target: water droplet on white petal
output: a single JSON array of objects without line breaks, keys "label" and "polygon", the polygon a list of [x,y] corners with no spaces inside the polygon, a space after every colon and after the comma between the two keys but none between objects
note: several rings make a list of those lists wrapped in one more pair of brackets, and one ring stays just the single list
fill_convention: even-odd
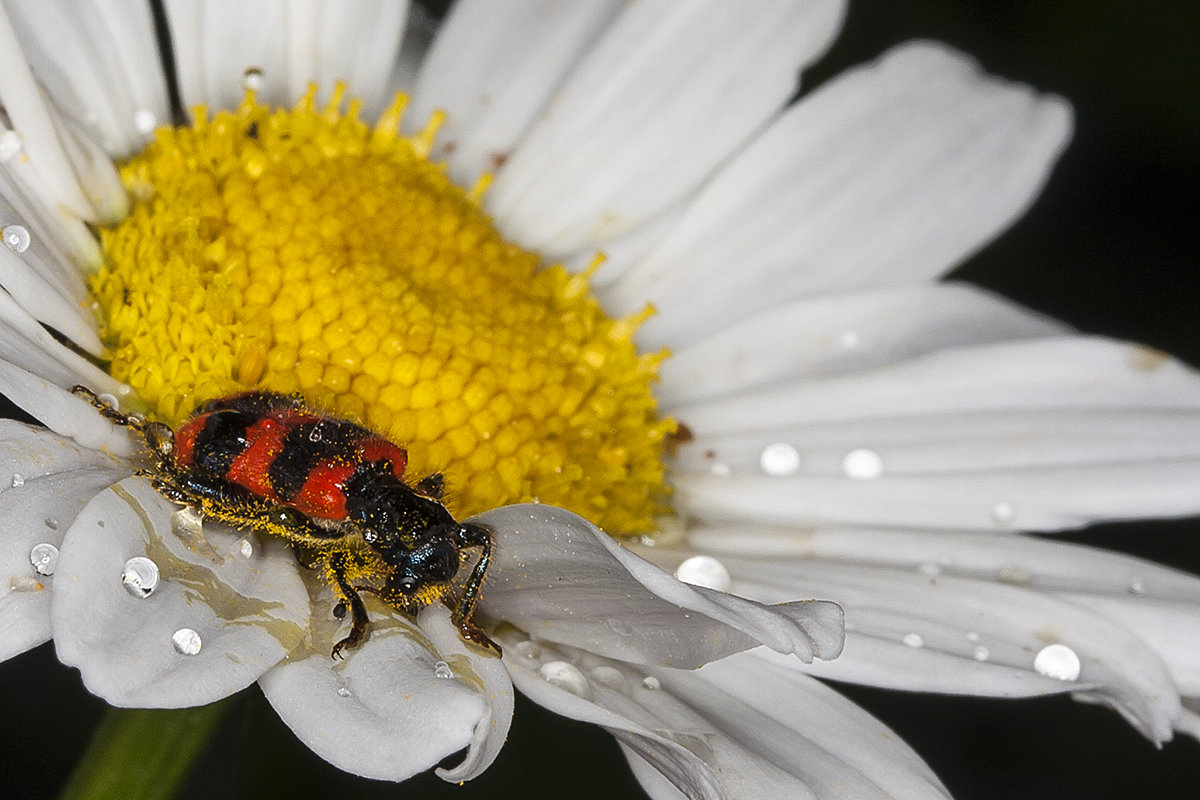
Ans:
[{"label": "water droplet on white petal", "polygon": [[843,459],[841,466],[844,475],[849,478],[859,480],[868,480],[880,477],[884,471],[884,463],[882,457],[876,452],[870,449],[860,448],[847,453]]},{"label": "water droplet on white petal", "polygon": [[13,224],[2,227],[4,228],[0,229],[0,236],[7,247],[15,253],[20,254],[25,252],[31,244],[31,236],[28,230],[24,226]]},{"label": "water droplet on white petal", "polygon": [[1057,643],[1045,647],[1037,653],[1034,662],[1034,670],[1045,676],[1065,681],[1073,681],[1079,678],[1081,670],[1081,663],[1078,655],[1070,647]]},{"label": "water droplet on white petal", "polygon": [[975,660],[982,662],[987,661],[990,656],[990,651],[985,645],[976,645],[973,650],[973,656]]},{"label": "water droplet on white petal", "polygon": [[924,641],[922,635],[915,633],[909,633],[904,636],[902,640],[905,645],[914,648],[920,648],[924,646]]},{"label": "water droplet on white petal", "polygon": [[44,525],[51,530],[57,530],[59,526],[59,523],[57,519],[52,517],[48,517],[44,519]]},{"label": "water droplet on white petal", "polygon": [[1146,589],[1144,581],[1141,577],[1135,577],[1130,580],[1128,587],[1129,593],[1135,595],[1143,595],[1146,593]]},{"label": "water droplet on white petal", "polygon": [[447,662],[439,660],[434,665],[434,677],[441,679],[451,679],[455,677],[452,669]]},{"label": "water droplet on white petal", "polygon": [[59,555],[59,550],[55,545],[48,543],[38,543],[30,550],[30,563],[38,574],[45,576],[53,576]]},{"label": "water droplet on white petal", "polygon": [[642,681],[642,685],[646,690],[657,691],[661,686],[659,679],[653,676],[645,676]]},{"label": "water droplet on white petal", "polygon": [[127,560],[123,568],[121,579],[126,590],[133,596],[142,599],[150,596],[159,585],[160,575],[157,564],[149,558],[138,556]]},{"label": "water droplet on white petal", "polygon": [[590,688],[586,677],[573,665],[567,662],[555,660],[544,663],[539,670],[541,677],[550,683],[578,696],[584,696]]},{"label": "water droplet on white petal", "polygon": [[184,655],[197,655],[200,651],[202,646],[201,637],[195,630],[188,628],[181,628],[172,635],[172,643],[176,651]]},{"label": "water droplet on white petal", "polygon": [[154,112],[149,109],[137,109],[134,114],[134,127],[140,134],[148,134],[152,133],[157,125],[157,117]]},{"label": "water droplet on white petal", "polygon": [[246,538],[242,538],[238,543],[238,551],[242,557],[247,558],[247,559],[252,557],[254,553],[254,547],[252,542]]},{"label": "water droplet on white petal", "polygon": [[19,488],[24,485],[26,480],[24,476],[19,473],[13,473],[11,481],[11,486],[14,488]]},{"label": "water droplet on white petal", "polygon": [[241,82],[242,88],[246,90],[257,91],[262,90],[264,83],[264,73],[261,68],[252,66],[244,70]]},{"label": "water droplet on white petal", "polygon": [[1016,514],[1016,509],[1012,504],[1006,501],[998,501],[992,505],[991,512],[992,517],[997,523],[1006,524],[1012,522]]},{"label": "water droplet on white petal", "polygon": [[720,591],[728,591],[731,586],[731,577],[727,568],[718,560],[709,556],[700,555],[691,557],[683,561],[674,573],[677,579],[688,584],[714,589]]},{"label": "water droplet on white petal", "polygon": [[795,447],[790,444],[782,442],[778,442],[767,445],[760,454],[760,466],[764,473],[773,476],[786,476],[794,474],[799,470],[801,460],[799,452]]},{"label": "water droplet on white petal", "polygon": [[352,691],[345,687],[339,687],[336,692],[339,697],[347,698],[352,696]]},{"label": "water droplet on white petal", "polygon": [[512,648],[516,654],[528,659],[539,659],[543,650],[535,643],[527,639],[515,643]]},{"label": "water droplet on white petal", "polygon": [[22,143],[19,135],[13,129],[0,133],[0,161],[7,161],[18,154],[22,148]]}]

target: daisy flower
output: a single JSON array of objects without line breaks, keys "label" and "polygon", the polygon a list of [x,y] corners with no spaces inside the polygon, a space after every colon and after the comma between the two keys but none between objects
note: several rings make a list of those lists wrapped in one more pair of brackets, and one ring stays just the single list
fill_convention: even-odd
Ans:
[{"label": "daisy flower", "polygon": [[[1062,694],[1111,707],[1154,744],[1200,731],[1200,579],[1129,556],[1030,536],[1106,520],[1200,513],[1200,379],[1165,353],[1076,331],[974,287],[936,281],[1017,219],[1037,194],[1071,134],[1066,101],[986,74],[967,56],[930,41],[903,44],[790,102],[798,75],[830,46],[845,13],[840,2],[459,2],[436,29],[403,2],[166,2],[161,20],[140,2],[8,3],[0,17],[0,194],[5,198],[0,305],[0,390],[41,424],[0,427],[4,465],[0,655],[9,658],[48,640],[92,692],[114,706],[177,708],[208,705],[255,683],[298,738],[341,770],[397,781],[435,767],[450,782],[475,778],[497,757],[509,729],[515,688],[542,707],[611,732],[650,797],[947,797],[946,789],[912,749],[820,679],[894,689],[1009,698]],[[407,618],[368,598],[370,637],[340,662],[328,655],[349,624],[320,570],[304,569],[281,540],[227,527],[167,500],[145,480],[143,443],[67,389],[79,383],[124,409],[178,427],[198,404],[253,387],[303,395],[308,403],[406,444],[409,475],[444,474],[449,510],[495,531],[495,552],[474,619],[503,647],[502,659],[464,641],[441,603]],[[171,85],[188,117],[172,128]],[[170,46],[164,71],[155,29]]]}]

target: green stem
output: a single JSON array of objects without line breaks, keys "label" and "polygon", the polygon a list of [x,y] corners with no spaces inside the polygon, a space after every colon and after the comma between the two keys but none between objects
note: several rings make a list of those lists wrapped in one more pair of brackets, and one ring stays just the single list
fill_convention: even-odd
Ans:
[{"label": "green stem", "polygon": [[109,708],[60,796],[60,800],[125,800],[132,797],[141,800],[167,800],[171,798],[231,705],[230,699],[201,707],[171,710]]}]

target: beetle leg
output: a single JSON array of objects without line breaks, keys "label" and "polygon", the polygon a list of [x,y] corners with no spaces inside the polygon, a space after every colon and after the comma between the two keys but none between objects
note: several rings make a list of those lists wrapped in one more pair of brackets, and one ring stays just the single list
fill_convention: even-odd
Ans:
[{"label": "beetle leg", "polygon": [[332,659],[344,658],[342,649],[356,647],[365,637],[369,621],[363,601],[357,591],[346,579],[347,557],[345,552],[339,551],[330,555],[329,564],[339,595],[339,604],[348,604],[351,613],[352,623],[349,635],[336,643],[331,652]]},{"label": "beetle leg", "polygon": [[464,586],[456,605],[452,607],[452,620],[457,626],[463,638],[492,650],[498,655],[502,653],[501,648],[480,629],[470,621],[492,554],[492,535],[490,530],[482,526],[469,524],[460,525],[456,539],[460,549],[470,547],[479,547],[481,551],[478,559]]}]

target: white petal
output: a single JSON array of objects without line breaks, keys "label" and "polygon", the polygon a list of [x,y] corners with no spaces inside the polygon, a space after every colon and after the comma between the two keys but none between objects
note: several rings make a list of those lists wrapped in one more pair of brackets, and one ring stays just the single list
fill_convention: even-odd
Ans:
[{"label": "white petal", "polygon": [[702,338],[677,347],[660,369],[659,401],[667,408],[783,381],[861,371],[951,347],[1065,333],[1067,326],[967,284],[919,284],[909,286],[799,300],[726,327],[714,329]]},{"label": "white petal", "polygon": [[[178,507],[162,498],[144,479],[130,478],[95,497],[78,516],[65,536],[56,574],[52,616],[57,654],[62,663],[79,668],[88,690],[117,706],[174,708],[205,704],[229,695],[254,682],[298,644],[308,628],[308,597],[293,556],[279,540],[258,543],[221,525],[208,523],[200,534],[172,524]],[[134,596],[122,582],[129,558],[146,557],[158,565],[158,587],[148,596]],[[199,652],[182,652],[174,642],[189,629],[198,635]]]},{"label": "white petal", "polygon": [[58,332],[90,353],[99,355],[105,352],[95,329],[95,322],[89,307],[65,295],[42,274],[35,270],[33,262],[4,246],[0,251],[0,286],[30,315]]},{"label": "white petal", "polygon": [[661,312],[641,332],[640,341],[649,348],[673,344],[794,298],[839,290],[911,282],[940,275],[980,248],[1024,211],[1040,189],[1071,130],[1070,112],[1064,101],[982,75],[974,62],[937,44],[917,43],[898,47],[875,63],[848,73],[798,103],[712,181],[661,247],[630,271],[612,293],[614,311],[623,315],[652,300]]},{"label": "white petal", "polygon": [[812,680],[745,653],[691,672],[658,668],[647,673],[625,664],[566,648],[535,644],[510,632],[504,655],[515,685],[532,700],[562,715],[606,727],[636,759],[630,759],[641,778],[650,764],[661,776],[645,780],[653,797],[678,797],[663,786],[668,782],[692,798],[857,797],[942,797],[940,786],[921,761],[888,730],[853,705]]},{"label": "white petal", "polygon": [[488,195],[500,227],[527,246],[553,257],[596,246],[653,218],[696,187],[786,101],[795,88],[797,70],[823,52],[840,24],[844,5],[837,0],[738,3],[644,0],[627,8],[564,84],[505,165]]},{"label": "white petal", "polygon": [[561,79],[622,8],[623,0],[604,0],[566,4],[552,0],[509,0],[501,4],[488,0],[467,0],[455,4],[444,22],[422,66],[407,119],[419,129],[436,109],[447,111],[447,118],[439,132],[439,149],[434,153],[447,159],[451,177],[464,186],[473,184],[482,173],[496,171]]},{"label": "white petal", "polygon": [[0,661],[50,639],[50,603],[54,577],[40,573],[30,562],[33,546],[44,543],[61,549],[63,536],[80,509],[99,491],[129,474],[129,466],[107,455],[78,445],[45,430],[7,420],[0,420],[0,529]]},{"label": "white petal", "polygon": [[[24,254],[46,278],[59,287],[64,294],[84,300],[87,290],[81,274],[95,271],[104,259],[96,236],[80,218],[48,198],[31,166],[19,150],[5,161],[0,161],[0,196],[12,212],[11,221],[21,224],[31,233],[30,249]],[[0,132],[0,137],[9,135]]]},{"label": "white petal", "polygon": [[[1160,742],[1170,738],[1171,724],[1179,713],[1178,692],[1159,652],[1133,629],[1123,627],[1095,609],[1053,596],[1038,583],[1092,582],[1085,568],[1071,569],[1070,558],[1079,556],[1083,564],[1105,560],[1103,552],[1033,543],[1025,537],[938,533],[904,534],[861,532],[830,532],[821,537],[823,551],[832,550],[831,557],[781,556],[778,548],[755,558],[743,555],[750,537],[738,536],[723,544],[719,559],[733,577],[733,591],[768,602],[811,592],[835,598],[846,607],[847,649],[835,664],[804,669],[814,675],[891,688],[1008,697],[1070,692],[1113,705],[1147,737]],[[1150,583],[1177,601],[1183,591],[1194,610],[1200,601],[1200,581],[1144,564]],[[1080,660],[1077,679],[1061,679],[1036,666],[1038,653],[1051,644],[1066,645]],[[1105,566],[1105,579],[1130,566],[1115,559]],[[879,566],[889,560],[920,559],[916,565]],[[654,560],[677,559],[689,553],[669,554],[650,551]],[[1106,594],[1128,595],[1128,578]],[[710,532],[697,542],[720,542],[720,537]],[[793,534],[791,546],[807,550],[802,540]],[[786,548],[789,540],[778,534],[779,543]]]},{"label": "white petal", "polygon": [[464,642],[457,625],[451,625],[449,608],[436,604],[424,608],[418,616],[418,623],[435,650],[460,679],[465,680],[477,690],[486,703],[486,710],[475,727],[468,752],[462,763],[452,769],[438,768],[438,775],[448,782],[463,782],[479,776],[493,762],[505,743],[513,714],[514,694],[510,677],[502,661],[489,651],[485,652]]},{"label": "white petal", "polygon": [[760,643],[804,659],[836,657],[841,642],[841,614],[836,604],[814,601],[766,607],[727,594],[682,583],[626,550],[581,517],[551,506],[524,504],[488,512],[475,518],[495,531],[496,551],[480,601],[480,612],[494,619],[506,621],[540,637],[626,661],[691,668]]},{"label": "white petal", "polygon": [[[752,518],[783,523],[829,523],[934,527],[1054,529],[1079,526],[1095,520],[1195,513],[1200,509],[1200,463],[1193,436],[1200,397],[1196,373],[1162,354],[1102,339],[1057,337],[950,350],[858,374],[779,384],[740,395],[669,409],[695,435],[680,466],[716,474],[682,474],[675,479],[679,506],[702,519]],[[752,463],[773,442],[794,449],[792,468],[765,476]],[[848,459],[869,454],[876,468],[868,473],[852,469]]]},{"label": "white petal", "polygon": [[95,129],[104,148],[114,156],[125,157],[144,147],[155,125],[169,123],[167,93],[149,5],[135,0],[97,0],[85,4],[64,0],[17,0],[6,4],[33,70],[61,107],[72,110],[79,119]]},{"label": "white petal", "polygon": [[[399,781],[426,770],[458,751],[472,747],[465,764],[480,756],[475,735],[481,725],[508,725],[499,713],[512,698],[485,697],[482,692],[496,687],[493,669],[485,663],[496,658],[465,651],[446,615],[422,623],[452,630],[435,635],[439,642],[452,642],[453,651],[443,652],[410,620],[373,608],[369,640],[337,662],[330,658],[330,643],[338,636],[331,621],[332,600],[314,606],[315,633],[305,647],[260,678],[260,686],[276,711],[299,738],[323,758],[343,770],[375,779]],[[481,748],[487,760],[495,754],[491,743]]]},{"label": "white petal", "polygon": [[[0,391],[15,404],[58,434],[71,438],[84,447],[105,451],[121,458],[129,458],[140,449],[141,445],[128,431],[107,421],[87,402],[42,378],[0,359]],[[120,396],[127,396],[131,390],[104,375],[105,381],[90,384],[93,390]]]}]

